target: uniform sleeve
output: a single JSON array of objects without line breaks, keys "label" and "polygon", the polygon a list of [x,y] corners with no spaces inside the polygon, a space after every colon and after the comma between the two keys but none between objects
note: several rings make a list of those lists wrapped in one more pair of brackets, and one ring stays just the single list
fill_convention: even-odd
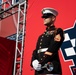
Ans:
[{"label": "uniform sleeve", "polygon": [[31,63],[31,68],[32,66],[32,61],[36,59],[37,59],[37,50],[34,50],[32,54]]},{"label": "uniform sleeve", "polygon": [[58,52],[59,49],[64,39],[63,31],[60,27],[57,31],[56,35],[54,37],[59,34],[60,34],[61,40],[59,41],[55,41],[53,37],[52,40],[53,41],[51,41],[47,51],[50,52],[54,53],[51,55],[53,56],[45,55],[44,53],[45,58],[44,56],[41,62],[42,66],[46,64],[44,63],[50,62],[48,61],[54,57],[56,52]]},{"label": "uniform sleeve", "polygon": [[33,51],[31,61],[31,68],[32,66],[32,61],[36,59],[38,59],[38,55],[37,51],[38,47],[38,42],[40,37],[38,37],[37,44],[36,45],[36,49]]},{"label": "uniform sleeve", "polygon": [[[56,35],[55,34],[54,38],[53,37],[51,43],[50,41],[50,46],[49,46],[47,51],[54,53],[58,51],[60,47],[61,46],[64,39],[64,34],[62,29],[60,28],[58,28],[57,31]],[[55,36],[57,36],[58,34],[60,37],[60,41],[55,40],[55,38],[54,40]]]}]

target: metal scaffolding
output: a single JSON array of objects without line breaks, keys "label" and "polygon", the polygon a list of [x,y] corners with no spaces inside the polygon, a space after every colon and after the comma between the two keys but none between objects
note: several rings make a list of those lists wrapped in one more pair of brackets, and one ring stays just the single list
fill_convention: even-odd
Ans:
[{"label": "metal scaffolding", "polygon": [[[9,1],[3,2],[0,6],[4,7],[5,8],[1,10],[0,13],[0,20],[2,20],[16,13],[18,13],[18,17],[17,20],[18,20],[17,24],[17,28],[16,41],[15,55],[14,64],[13,75],[22,75],[22,67],[23,59],[24,45],[24,41],[25,31],[25,27],[26,17],[25,19],[26,13],[26,4],[27,6],[26,0],[22,2],[18,2],[13,5],[12,4],[11,5]],[[9,4],[9,5],[7,8],[6,5]],[[20,48],[19,45],[19,44],[21,44]],[[18,70],[17,68],[18,65]]]}]

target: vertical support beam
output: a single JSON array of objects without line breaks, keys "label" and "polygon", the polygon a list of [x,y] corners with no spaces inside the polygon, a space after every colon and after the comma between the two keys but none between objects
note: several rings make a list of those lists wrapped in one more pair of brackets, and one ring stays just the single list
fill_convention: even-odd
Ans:
[{"label": "vertical support beam", "polygon": [[[22,75],[22,64],[23,58],[24,46],[24,42],[25,28],[25,23],[26,9],[26,1],[25,1],[21,3],[20,2],[18,9],[18,18],[17,31],[16,44],[15,54],[14,67],[13,75],[16,75],[17,68],[17,64],[18,66],[19,64],[18,75]],[[20,42],[19,39],[20,34],[22,34],[22,37],[20,38],[22,38]],[[21,48],[17,47],[19,46],[19,43],[21,43]],[[17,61],[18,55],[20,59],[18,60]]]}]

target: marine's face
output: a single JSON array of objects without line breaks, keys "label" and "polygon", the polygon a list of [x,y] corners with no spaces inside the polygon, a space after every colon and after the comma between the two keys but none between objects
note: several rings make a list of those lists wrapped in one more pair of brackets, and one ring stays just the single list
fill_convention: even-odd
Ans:
[{"label": "marine's face", "polygon": [[42,18],[44,19],[44,25],[48,25],[51,24],[52,20],[52,18],[50,17],[46,18]]},{"label": "marine's face", "polygon": [[54,23],[55,19],[55,16],[51,16],[49,17],[43,18],[44,22],[44,25],[49,26]]}]

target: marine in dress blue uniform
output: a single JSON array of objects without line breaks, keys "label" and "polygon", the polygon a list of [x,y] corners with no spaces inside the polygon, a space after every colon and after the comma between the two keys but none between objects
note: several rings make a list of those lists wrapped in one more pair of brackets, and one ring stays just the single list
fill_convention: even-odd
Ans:
[{"label": "marine in dress blue uniform", "polygon": [[43,8],[42,11],[42,17],[44,20],[44,25],[46,25],[46,29],[44,33],[40,35],[37,42],[36,49],[33,51],[31,61],[31,66],[35,71],[35,75],[45,75],[43,74],[48,75],[49,73],[49,75],[53,74],[54,75],[61,75],[62,73],[61,66],[59,58],[58,51],[63,42],[64,38],[64,33],[62,29],[60,28],[56,28],[54,24],[56,17],[58,14],[57,10],[56,10],[53,8]]}]

